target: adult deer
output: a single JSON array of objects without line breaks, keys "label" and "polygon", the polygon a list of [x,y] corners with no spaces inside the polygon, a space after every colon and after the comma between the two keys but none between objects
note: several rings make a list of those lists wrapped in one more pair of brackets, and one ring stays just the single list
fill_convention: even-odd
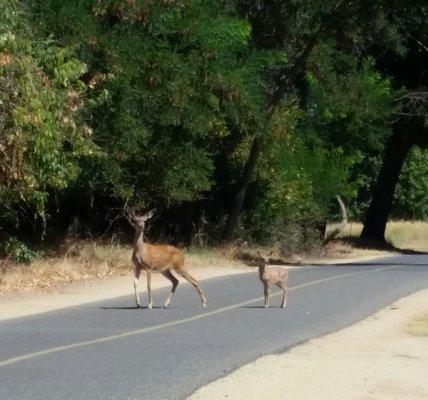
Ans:
[{"label": "adult deer", "polygon": [[172,287],[171,292],[166,301],[164,307],[168,307],[179,283],[178,279],[170,272],[173,271],[185,279],[195,287],[201,298],[203,308],[205,308],[207,300],[205,295],[199,286],[197,281],[186,271],[184,253],[174,246],[149,244],[144,239],[144,231],[146,222],[154,215],[154,209],[143,215],[137,215],[134,209],[129,209],[126,205],[125,211],[129,218],[134,222],[136,227],[132,260],[135,268],[134,283],[134,290],[137,307],[141,307],[138,291],[138,281],[142,270],[146,271],[149,303],[147,308],[152,309],[153,305],[151,290],[151,276],[152,272],[159,272],[172,282]]}]

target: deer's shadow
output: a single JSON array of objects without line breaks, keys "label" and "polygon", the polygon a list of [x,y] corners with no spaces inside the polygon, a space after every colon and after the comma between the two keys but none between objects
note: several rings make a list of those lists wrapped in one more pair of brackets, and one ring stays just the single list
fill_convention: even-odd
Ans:
[{"label": "deer's shadow", "polygon": [[[97,309],[108,310],[144,310],[144,309],[148,310],[148,306],[136,307],[138,306],[129,306],[125,307],[113,306],[109,307],[105,306],[106,307],[100,307]],[[152,309],[165,309],[164,307],[160,306],[153,306]]]}]

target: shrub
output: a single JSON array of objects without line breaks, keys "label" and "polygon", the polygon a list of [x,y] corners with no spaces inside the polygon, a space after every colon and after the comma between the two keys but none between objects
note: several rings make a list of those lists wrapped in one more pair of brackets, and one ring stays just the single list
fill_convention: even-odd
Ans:
[{"label": "shrub", "polygon": [[27,245],[20,241],[15,237],[9,237],[5,242],[3,246],[3,250],[7,257],[11,258],[15,261],[22,263],[29,263],[42,256],[42,252],[30,249]]}]

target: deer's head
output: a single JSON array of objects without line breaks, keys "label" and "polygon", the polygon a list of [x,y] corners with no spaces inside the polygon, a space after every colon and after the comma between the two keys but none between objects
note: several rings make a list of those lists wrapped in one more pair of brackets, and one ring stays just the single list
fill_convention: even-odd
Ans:
[{"label": "deer's head", "polygon": [[258,250],[257,252],[257,256],[258,254],[257,260],[257,264],[259,267],[263,267],[267,264],[269,263],[269,258],[265,256],[262,256],[260,252]]},{"label": "deer's head", "polygon": [[127,206],[125,206],[125,212],[127,216],[132,222],[136,224],[139,229],[144,230],[145,225],[148,220],[153,217],[155,210],[156,209],[153,209],[146,213],[142,215],[136,214],[135,210],[134,208],[130,208]]}]

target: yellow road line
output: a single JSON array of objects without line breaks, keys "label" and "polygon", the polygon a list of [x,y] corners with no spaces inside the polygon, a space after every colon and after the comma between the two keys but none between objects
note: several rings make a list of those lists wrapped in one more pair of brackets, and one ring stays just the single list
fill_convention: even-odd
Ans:
[{"label": "yellow road line", "polygon": [[[169,322],[162,324],[109,336],[75,343],[51,348],[18,356],[0,361],[0,367],[2,367],[22,361],[67,350],[115,340],[159,330],[171,327],[211,316],[229,311],[258,301],[262,301],[265,297],[256,298],[207,312],[182,319]],[[342,274],[327,278],[325,278],[295,286],[289,289],[291,291],[297,290],[322,283],[335,280],[354,275],[380,271],[397,268],[401,266],[397,265],[368,271],[360,271]],[[272,294],[271,298],[282,294],[282,290]]]}]

